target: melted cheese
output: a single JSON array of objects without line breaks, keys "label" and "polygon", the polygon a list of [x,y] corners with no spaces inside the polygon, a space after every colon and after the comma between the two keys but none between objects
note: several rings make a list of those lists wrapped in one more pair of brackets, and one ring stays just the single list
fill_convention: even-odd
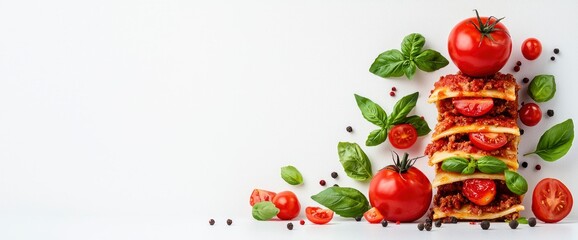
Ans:
[{"label": "melted cheese", "polygon": [[488,97],[495,98],[504,99],[508,101],[512,101],[516,100],[516,88],[514,84],[505,89],[505,91],[489,90],[484,90],[476,92],[462,91],[452,90],[448,87],[444,87],[436,88],[428,98],[428,103],[433,103],[440,100],[448,98],[461,97]]},{"label": "melted cheese", "polygon": [[524,210],[524,205],[515,205],[503,211],[495,213],[483,213],[480,215],[474,214],[469,212],[470,205],[468,204],[462,207],[461,209],[457,210],[451,210],[451,212],[443,212],[440,208],[436,207],[433,208],[434,213],[433,215],[433,219],[437,219],[442,218],[449,217],[453,216],[459,219],[470,220],[487,220],[498,219],[507,215],[515,212],[519,212]]}]

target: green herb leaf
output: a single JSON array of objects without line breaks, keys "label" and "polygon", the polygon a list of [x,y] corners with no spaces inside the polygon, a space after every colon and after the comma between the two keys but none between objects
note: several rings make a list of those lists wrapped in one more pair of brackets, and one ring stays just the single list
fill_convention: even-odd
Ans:
[{"label": "green herb leaf", "polygon": [[471,159],[466,167],[466,168],[463,169],[461,173],[465,175],[470,175],[474,173],[475,172],[477,163],[472,159]]},{"label": "green herb leaf", "polygon": [[402,53],[399,50],[393,49],[380,54],[375,60],[371,66],[369,70],[370,72],[375,74],[381,77],[387,78],[388,77],[399,77],[403,76],[404,72],[404,63],[405,59]]},{"label": "green herb leaf", "polygon": [[271,219],[272,218],[276,216],[280,211],[272,202],[268,201],[263,201],[255,204],[252,209],[252,215],[254,219],[262,221]]},{"label": "green herb leaf", "polygon": [[418,68],[423,71],[428,72],[432,72],[442,68],[448,65],[449,61],[445,58],[438,52],[433,50],[428,49],[422,52],[414,58],[414,60]]},{"label": "green herb leaf", "polygon": [[355,217],[362,216],[370,207],[369,203],[366,197],[359,191],[355,189],[346,187],[330,187],[310,197],[318,203],[328,208],[333,211],[337,214],[343,217]]},{"label": "green herb leaf", "polygon": [[387,128],[383,128],[372,131],[371,133],[370,133],[366,141],[366,146],[376,146],[382,143],[386,140],[387,136],[388,130]]},{"label": "green herb leaf", "polygon": [[425,39],[421,34],[417,33],[413,33],[408,35],[403,39],[401,46],[401,50],[404,56],[411,59],[411,57],[416,56],[421,52],[421,50],[425,44]]},{"label": "green herb leaf", "polygon": [[303,178],[300,172],[294,166],[288,165],[289,166],[282,167],[281,170],[281,177],[289,184],[294,185],[298,185],[302,183],[303,182]]},{"label": "green herb leaf", "polygon": [[509,170],[505,170],[504,172],[507,188],[513,193],[518,195],[522,195],[526,193],[528,188],[527,182],[519,173]]},{"label": "green herb leaf", "polygon": [[535,151],[523,155],[526,156],[532,154],[537,154],[543,159],[550,162],[556,161],[562,157],[568,152],[572,145],[574,136],[574,127],[572,118],[567,120],[554,126],[549,129],[541,136]]},{"label": "green herb leaf", "polygon": [[360,181],[364,181],[370,179],[372,176],[371,162],[369,160],[367,156],[359,146],[358,144],[354,143],[342,142],[338,142],[338,152],[340,161],[347,175],[353,179]]},{"label": "green herb leaf", "polygon": [[479,158],[477,161],[477,167],[480,172],[490,174],[500,173],[507,169],[508,168],[506,164],[502,161],[494,157],[490,156],[486,156]]},{"label": "green herb leaf", "polygon": [[394,108],[388,120],[388,124],[390,125],[394,125],[398,124],[403,123],[410,111],[416,106],[418,97],[419,96],[419,92],[415,92],[415,93],[405,96],[397,102],[395,103]]},{"label": "green herb leaf", "polygon": [[518,221],[518,223],[523,224],[528,224],[528,220],[524,217],[520,217],[515,220]]},{"label": "green herb leaf", "polygon": [[553,98],[556,92],[556,88],[555,77],[552,75],[538,75],[533,78],[528,88],[528,94],[534,101],[539,102],[545,102]]},{"label": "green herb leaf", "polygon": [[469,161],[467,159],[459,157],[451,157],[444,160],[443,161],[441,166],[442,170],[446,171],[453,172],[461,173],[469,165]]},{"label": "green herb leaf", "polygon": [[415,73],[417,68],[415,63],[412,61],[408,60],[407,59],[405,63],[404,61],[404,72],[405,76],[409,79],[413,79],[412,78]]},{"label": "green herb leaf", "polygon": [[364,118],[370,122],[380,127],[385,128],[387,125],[387,113],[378,105],[369,99],[356,94],[354,94],[357,104]]},{"label": "green herb leaf", "polygon": [[428,134],[431,130],[428,124],[425,120],[425,119],[419,116],[415,115],[407,117],[406,118],[403,122],[408,123],[415,127],[419,136],[424,136]]}]

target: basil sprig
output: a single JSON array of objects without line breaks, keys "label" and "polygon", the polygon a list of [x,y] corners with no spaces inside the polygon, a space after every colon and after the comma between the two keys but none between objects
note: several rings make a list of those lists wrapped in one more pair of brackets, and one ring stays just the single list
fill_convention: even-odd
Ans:
[{"label": "basil sprig", "polygon": [[526,193],[528,189],[527,181],[518,173],[510,170],[505,170],[504,172],[506,185],[509,190],[513,193],[518,195],[522,195]]},{"label": "basil sprig", "polygon": [[343,217],[355,217],[362,216],[370,207],[369,203],[366,197],[359,191],[353,188],[343,187],[330,187],[311,197],[313,200],[322,205],[333,211],[337,214]]},{"label": "basil sprig", "polygon": [[455,172],[467,175],[473,174],[476,168],[483,173],[491,174],[500,173],[507,169],[507,165],[502,161],[494,157],[490,156],[485,156],[476,160],[471,157],[470,156],[470,160],[460,157],[452,157],[448,158],[443,161],[441,166],[442,170],[451,172]]},{"label": "basil sprig", "polygon": [[546,161],[552,162],[557,160],[564,156],[568,152],[572,145],[574,136],[574,127],[572,118],[567,120],[552,127],[545,132],[540,138],[536,149],[532,152],[523,155],[526,156],[532,154],[536,154]]},{"label": "basil sprig", "polygon": [[276,216],[280,211],[272,202],[268,201],[263,201],[255,204],[252,209],[252,215],[254,219],[262,221],[271,219],[272,218]]},{"label": "basil sprig", "polygon": [[303,183],[303,178],[300,172],[293,166],[289,165],[281,168],[281,176],[288,184],[293,185],[298,185],[302,183]]},{"label": "basil sprig", "polygon": [[553,98],[556,92],[556,88],[555,77],[552,75],[538,75],[533,78],[528,88],[528,94],[534,101],[539,102],[545,102]]},{"label": "basil sprig", "polygon": [[338,145],[338,152],[340,161],[347,175],[353,179],[360,181],[364,181],[370,179],[372,176],[372,172],[371,163],[367,156],[360,147],[357,143],[339,142]]},{"label": "basil sprig", "polygon": [[425,38],[421,35],[417,33],[413,33],[406,36],[401,43],[401,51],[394,49],[381,53],[370,67],[369,71],[384,78],[393,77],[400,77],[404,75],[411,80],[415,73],[417,68],[426,72],[432,72],[448,65],[449,61],[438,52],[430,49],[422,50],[425,44]]},{"label": "basil sprig", "polygon": [[390,129],[397,124],[406,123],[410,124],[415,127],[419,136],[427,135],[431,130],[428,124],[422,117],[415,115],[407,116],[416,105],[419,94],[419,92],[415,92],[415,93],[405,96],[395,103],[392,113],[388,116],[386,112],[380,106],[369,99],[359,95],[354,94],[357,104],[364,118],[380,128],[375,130],[370,133],[366,141],[366,146],[375,146],[381,144],[387,139],[387,135]]}]

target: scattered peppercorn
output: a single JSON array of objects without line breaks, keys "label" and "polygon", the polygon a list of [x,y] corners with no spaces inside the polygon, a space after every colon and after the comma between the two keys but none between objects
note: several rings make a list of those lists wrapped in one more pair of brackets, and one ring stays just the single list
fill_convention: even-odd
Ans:
[{"label": "scattered peppercorn", "polygon": [[511,220],[509,223],[509,225],[511,229],[515,229],[517,228],[519,224],[517,220]]},{"label": "scattered peppercorn", "polygon": [[524,161],[524,163],[523,161],[521,165],[523,168],[527,168],[528,164],[528,163]]},{"label": "scattered peppercorn", "polygon": [[338,173],[336,172],[332,172],[331,175],[332,178],[336,179],[338,177]]},{"label": "scattered peppercorn", "polygon": [[391,90],[393,91],[397,91],[396,87],[392,87]]},{"label": "scattered peppercorn", "polygon": [[484,231],[485,230],[489,229],[490,225],[490,222],[486,220],[484,221],[482,221],[481,223],[481,227]]},{"label": "scattered peppercorn", "polygon": [[302,218],[300,221],[300,225],[304,225],[305,223],[305,222]]},{"label": "scattered peppercorn", "polygon": [[551,117],[554,116],[554,111],[552,109],[548,109],[550,110],[547,110],[547,116]]},{"label": "scattered peppercorn", "polygon": [[437,228],[441,227],[442,223],[442,220],[440,219],[435,222],[435,227],[439,227]]},{"label": "scattered peppercorn", "polygon": [[541,171],[541,165],[537,164],[535,167],[535,169],[539,171],[540,169]]},{"label": "scattered peppercorn", "polygon": [[555,61],[555,57],[553,56],[551,56],[550,60],[553,61]]},{"label": "scattered peppercorn", "polygon": [[332,185],[335,187],[339,187],[339,185],[337,184]]},{"label": "scattered peppercorn", "polygon": [[519,72],[520,70],[520,66],[515,66],[513,70],[516,72]]},{"label": "scattered peppercorn", "polygon": [[558,48],[556,48],[552,51],[556,54],[558,54],[560,52]]},{"label": "scattered peppercorn", "polygon": [[417,227],[419,231],[423,231],[424,229],[424,223],[418,223]]},{"label": "scattered peppercorn", "polygon": [[391,91],[389,95],[393,97],[394,95],[395,97],[395,92]]},{"label": "scattered peppercorn", "polygon": [[387,220],[383,220],[382,219],[381,224],[383,227],[387,227],[388,225],[388,221]]},{"label": "scattered peppercorn", "polygon": [[431,231],[432,229],[432,224],[430,223],[426,223],[424,227],[426,231]]},{"label": "scattered peppercorn", "polygon": [[319,183],[321,186],[325,186],[326,185],[326,181],[324,180],[320,180]]},{"label": "scattered peppercorn", "polygon": [[432,224],[432,219],[430,218],[426,218],[425,223],[428,224]]},{"label": "scattered peppercorn", "polygon": [[523,78],[522,81],[524,83],[528,83],[529,82],[529,78],[525,77],[527,78]]},{"label": "scattered peppercorn", "polygon": [[227,219],[226,223],[228,224],[226,225],[230,225],[234,222],[230,219]]},{"label": "scattered peppercorn", "polygon": [[210,219],[209,222],[210,225],[214,225],[215,224],[215,220],[214,219]]},{"label": "scattered peppercorn", "polygon": [[524,134],[524,130],[523,129],[519,129],[520,131],[520,135],[523,135]]},{"label": "scattered peppercorn", "polygon": [[521,66],[522,65],[521,61],[517,61],[516,64],[517,66]]},{"label": "scattered peppercorn", "polygon": [[528,219],[528,223],[530,227],[534,227],[535,226],[537,222],[536,223],[536,218],[532,217]]},{"label": "scattered peppercorn", "polygon": [[353,130],[351,126],[347,126],[346,129],[347,132],[352,132]]},{"label": "scattered peppercorn", "polygon": [[293,226],[294,228],[293,223],[289,222],[288,224],[287,222],[287,229],[289,230],[293,230]]},{"label": "scattered peppercorn", "polygon": [[360,216],[356,217],[355,216],[355,220],[358,222],[361,221],[362,217]]}]

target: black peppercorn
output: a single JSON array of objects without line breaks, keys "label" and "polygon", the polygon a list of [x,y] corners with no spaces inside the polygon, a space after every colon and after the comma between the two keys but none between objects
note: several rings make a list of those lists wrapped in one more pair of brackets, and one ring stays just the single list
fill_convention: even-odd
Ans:
[{"label": "black peppercorn", "polygon": [[214,225],[215,224],[215,220],[214,219],[210,219],[209,222],[210,225]]},{"label": "black peppercorn", "polygon": [[427,223],[424,225],[425,230],[427,231],[431,231],[432,227],[432,224],[430,223],[425,222]]},{"label": "black peppercorn", "polygon": [[387,220],[383,220],[382,219],[381,224],[383,227],[387,227],[388,225],[388,221]]},{"label": "black peppercorn", "polygon": [[527,168],[528,164],[528,163],[524,161],[524,163],[523,161],[521,165],[523,168]]},{"label": "black peppercorn", "polygon": [[482,229],[485,230],[489,229],[490,225],[490,222],[486,220],[484,221],[482,221],[481,226]]},{"label": "black peppercorn", "polygon": [[293,227],[293,223],[289,222],[288,224],[287,222],[287,228],[288,230],[292,230],[294,226]]},{"label": "black peppercorn", "polygon": [[523,129],[519,129],[520,131],[520,135],[523,135],[524,134],[524,130]]},{"label": "black peppercorn", "polygon": [[457,223],[458,221],[458,219],[457,218],[452,216],[450,219],[451,223]]},{"label": "black peppercorn", "polygon": [[555,59],[555,57],[553,56],[549,59],[552,61],[556,60]]},{"label": "black peppercorn", "polygon": [[519,224],[517,220],[511,220],[509,223],[509,225],[511,229],[515,229],[517,228]]},{"label": "black peppercorn", "polygon": [[351,126],[347,126],[346,129],[347,132],[352,132],[353,130]]},{"label": "black peppercorn", "polygon": [[432,222],[432,219],[428,218],[426,218],[425,222],[426,224],[430,224],[431,226]]},{"label": "black peppercorn", "polygon": [[358,222],[361,221],[362,217],[360,216],[356,217],[355,216],[355,220]]},{"label": "black peppercorn", "polygon": [[338,177],[338,173],[336,172],[332,172],[331,175],[332,178],[336,179]]},{"label": "black peppercorn", "polygon": [[537,222],[536,223],[536,218],[532,217],[528,219],[528,223],[530,227],[534,227],[535,226]]},{"label": "black peppercorn", "polygon": [[337,184],[332,185],[335,187],[339,187],[339,185]]},{"label": "black peppercorn", "polygon": [[227,219],[226,223],[228,224],[226,225],[230,225],[234,222],[230,219]]},{"label": "black peppercorn", "polygon": [[522,65],[521,61],[517,61],[516,64],[517,66],[521,66]]},{"label": "black peppercorn", "polygon": [[529,82],[529,78],[523,78],[522,81],[524,83],[528,83]]},{"label": "black peppercorn", "polygon": [[558,48],[556,48],[552,51],[556,54],[558,54],[560,52]]},{"label": "black peppercorn", "polygon": [[513,70],[516,72],[519,72],[520,70],[520,66],[515,66]]},{"label": "black peppercorn", "polygon": [[439,227],[437,228],[441,227],[442,223],[442,220],[440,219],[435,222],[435,227]]},{"label": "black peppercorn", "polygon": [[550,110],[547,110],[547,116],[551,117],[554,116],[554,111],[552,109],[548,109]]},{"label": "black peppercorn", "polygon": [[423,231],[424,229],[424,223],[418,223],[417,227],[419,231]]}]

